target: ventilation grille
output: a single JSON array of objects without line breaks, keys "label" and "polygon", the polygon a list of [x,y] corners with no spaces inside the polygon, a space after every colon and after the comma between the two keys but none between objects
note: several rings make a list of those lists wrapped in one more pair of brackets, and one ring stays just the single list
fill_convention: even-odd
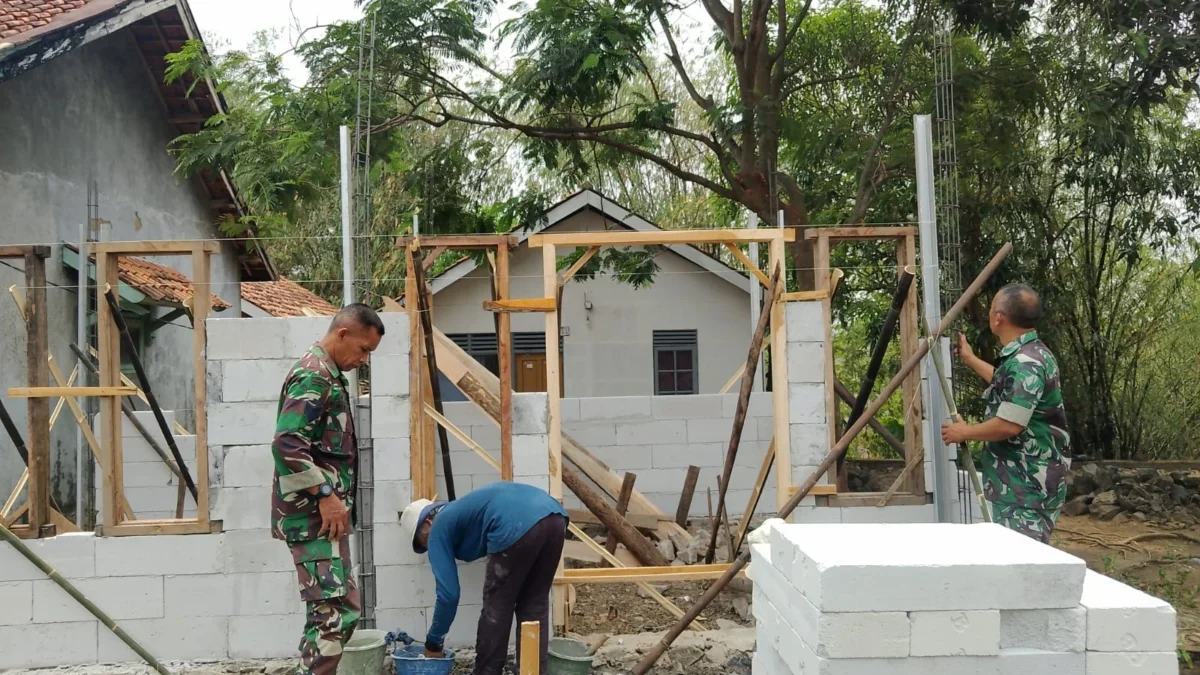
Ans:
[{"label": "ventilation grille", "polygon": [[673,347],[689,347],[697,345],[697,330],[657,330],[653,332],[653,345],[656,348]]}]

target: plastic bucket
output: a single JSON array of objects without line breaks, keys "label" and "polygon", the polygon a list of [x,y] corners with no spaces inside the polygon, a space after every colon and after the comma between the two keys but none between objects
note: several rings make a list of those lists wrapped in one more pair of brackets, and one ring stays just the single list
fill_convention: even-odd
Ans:
[{"label": "plastic bucket", "polygon": [[578,640],[567,638],[553,638],[549,640],[548,653],[548,675],[588,675],[592,669],[594,657],[586,654],[589,648],[588,643]]},{"label": "plastic bucket", "polygon": [[354,632],[351,638],[343,648],[343,654],[338,666],[338,675],[380,675],[384,665],[386,648],[385,638],[386,632],[381,630],[359,629]]},{"label": "plastic bucket", "polygon": [[404,647],[397,646],[392,654],[396,675],[450,675],[455,665],[454,650],[446,649],[442,658],[424,658],[424,645],[415,643]]}]

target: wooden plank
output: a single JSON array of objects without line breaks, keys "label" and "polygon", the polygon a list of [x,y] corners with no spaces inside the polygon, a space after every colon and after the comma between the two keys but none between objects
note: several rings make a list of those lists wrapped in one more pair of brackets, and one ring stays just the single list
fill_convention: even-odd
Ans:
[{"label": "wooden plank", "polygon": [[[560,356],[559,313],[556,307],[545,315],[546,376],[548,408],[549,464],[549,480],[550,494],[561,502],[563,497],[562,480],[562,447],[560,371]],[[555,298],[558,290],[556,246],[549,242],[543,249],[543,293],[546,298]]]},{"label": "wooden plank", "polygon": [[566,270],[558,274],[558,282],[559,286],[563,286],[572,279],[579,270],[595,255],[599,252],[600,246],[592,246]]},{"label": "wooden plank", "polygon": [[29,475],[28,468],[26,467],[13,490],[8,498],[0,509],[0,519],[7,517],[23,489],[27,486]]},{"label": "wooden plank", "polygon": [[[621,490],[618,497],[615,508],[616,512],[624,518],[627,514],[629,501],[636,479],[636,474],[629,472],[625,472]],[[615,553],[618,542],[617,538],[610,534],[606,540],[605,548],[611,553]]]},{"label": "wooden plank", "polygon": [[[878,492],[871,492],[867,493],[844,493],[823,497],[828,507],[878,507],[879,501],[886,493]],[[914,495],[906,493],[896,493],[890,499],[886,505],[925,505],[931,503],[927,495]]]},{"label": "wooden plank", "polygon": [[425,414],[432,418],[435,422],[478,455],[494,469],[499,472],[502,465],[477,442],[436,410],[433,406],[426,402],[424,406]]},{"label": "wooden plank", "polygon": [[[50,524],[51,499],[50,486],[50,450],[49,401],[45,398],[31,398],[28,402],[28,467],[30,477],[28,487],[28,524],[33,532],[41,534],[43,526]],[[29,251],[24,258],[25,283],[27,292],[26,353],[26,372],[29,389],[49,388],[49,373],[46,358],[48,350],[48,313],[45,266],[45,259]]]},{"label": "wooden plank", "polygon": [[803,291],[784,293],[782,297],[783,302],[800,301],[815,301],[827,299],[830,294],[828,290],[817,290],[813,291]]},{"label": "wooden plank", "polygon": [[554,312],[556,308],[556,300],[553,296],[544,298],[532,298],[510,299],[494,301],[483,301],[483,307],[485,311],[516,313],[527,313]]},{"label": "wooden plank", "polygon": [[[727,393],[741,378],[744,374],[746,369],[746,364],[743,362],[723,386],[719,392],[721,394]],[[770,343],[770,340],[764,340],[760,347],[760,357]]]},{"label": "wooden plank", "polygon": [[514,235],[499,234],[493,235],[474,234],[470,235],[423,235],[417,238],[405,236],[397,238],[396,243],[397,247],[411,248],[414,244],[420,248],[444,248],[453,250],[476,249],[493,249],[499,246],[505,246],[511,249],[518,245],[517,239]]},{"label": "wooden plank", "polygon": [[913,226],[865,226],[863,227],[817,227],[809,228],[805,234],[805,239],[816,239],[820,237],[824,237],[836,240],[861,239],[901,239],[908,236],[916,236],[917,228]]},{"label": "wooden plank", "polygon": [[[512,396],[513,392],[511,316],[506,311],[494,314],[497,332],[499,371],[499,382],[505,385],[499,387],[499,418],[501,450],[501,480],[513,481],[512,432]],[[510,293],[509,254],[506,246],[497,246],[495,253],[495,298],[500,301],[508,300]]]},{"label": "wooden plank", "polygon": [[0,245],[0,258],[24,258],[30,254],[42,258],[46,258],[50,256],[50,247],[46,245]]},{"label": "wooden plank", "polygon": [[672,245],[705,244],[720,244],[728,242],[746,242],[795,241],[795,230],[791,228],[783,229],[765,228],[754,230],[743,229],[733,230],[718,229],[670,230],[645,232],[632,230],[616,230],[532,235],[527,239],[529,247],[536,248],[545,246],[568,247]]},{"label": "wooden plank", "polygon": [[141,520],[113,526],[101,526],[100,533],[104,536],[110,536],[114,537],[125,536],[170,535],[201,534],[208,534],[221,531],[217,522],[202,523],[197,520],[192,519],[176,520],[169,520]]},{"label": "wooden plank", "polygon": [[[192,252],[193,280],[193,358],[195,439],[197,504],[196,519],[203,527],[210,523],[209,469],[207,435],[207,368],[206,359],[207,335],[207,318],[211,315],[211,277],[210,252],[208,247],[198,246]],[[178,502],[176,514],[181,516],[182,510]],[[181,471],[187,467],[180,467]]]},{"label": "wooden plank", "polygon": [[160,254],[191,255],[197,248],[209,253],[219,253],[219,242],[208,240],[154,240],[152,241],[128,241],[98,242],[90,244],[98,257],[105,254],[135,255],[146,254]]},{"label": "wooden plank", "polygon": [[746,267],[749,272],[759,280],[763,287],[770,287],[770,280],[746,254],[742,252],[738,245],[727,241],[724,245]]},{"label": "wooden plank", "polygon": [[424,256],[421,265],[422,270],[427,273],[434,265],[439,257],[449,249],[443,246],[438,246],[433,248]]},{"label": "wooden plank", "polygon": [[[834,447],[838,438],[838,409],[835,388],[833,384],[835,377],[832,326],[832,297],[828,295],[821,300],[824,325],[825,377],[826,399],[825,403],[826,419],[828,430],[829,447]],[[830,291],[831,273],[829,227],[816,230],[818,235],[816,244],[814,261],[817,290]],[[836,466],[829,471],[829,481],[835,485],[839,479]],[[842,491],[849,491],[843,484]]]},{"label": "wooden plank", "polygon": [[29,502],[26,501],[13,512],[11,516],[4,515],[0,515],[0,523],[7,527],[11,528],[13,524],[28,513],[29,507]]},{"label": "wooden plank", "polygon": [[66,533],[81,532],[80,528],[56,509],[50,507],[50,522],[55,528],[58,534]]},{"label": "wooden plank", "polygon": [[[573,584],[607,584],[645,582],[664,583],[719,579],[728,570],[729,564],[717,565],[671,566],[661,568],[645,567],[629,569],[611,568],[589,569],[566,569],[563,578],[554,580],[556,585]],[[742,570],[738,576],[743,578],[746,571]]]},{"label": "wooden plank", "polygon": [[520,625],[520,646],[519,669],[520,675],[539,675],[540,669],[540,661],[541,625],[539,621],[523,621]]},{"label": "wooden plank", "polygon": [[[102,501],[103,527],[116,527],[122,520],[118,506],[123,495],[123,467],[122,426],[119,398],[105,397],[100,400],[101,433],[100,442],[106,453],[104,459]],[[120,337],[109,306],[104,297],[105,291],[118,286],[117,255],[97,252],[97,280],[96,293],[99,370],[98,386],[117,386],[120,381]]]},{"label": "wooden plank", "polygon": [[700,467],[692,465],[688,467],[676,512],[674,523],[681,527],[686,527],[690,513],[690,509],[700,472]]},{"label": "wooden plank", "polygon": [[123,386],[102,387],[62,386],[40,386],[38,387],[13,387],[8,389],[7,394],[8,398],[21,398],[38,399],[64,397],[114,397],[133,396],[137,389]]},{"label": "wooden plank", "polygon": [[417,312],[419,303],[417,295],[418,291],[415,273],[416,262],[412,246],[405,248],[407,268],[405,287],[405,306],[409,322],[410,354],[409,370],[410,382],[410,471],[412,482],[413,499],[431,498],[433,490],[427,484],[425,473],[423,428],[423,414],[424,402],[422,380],[422,373],[425,362],[423,355],[423,341],[421,325]]},{"label": "wooden plank", "polygon": [[[624,516],[633,526],[639,529],[652,531],[656,529],[661,519],[666,517],[648,514],[630,513],[626,512]],[[596,516],[586,509],[566,509],[571,522],[583,525],[604,525]]]},{"label": "wooden plank", "polygon": [[[763,311],[771,311],[770,324],[772,404],[774,424],[773,435],[775,446],[777,493],[777,511],[787,499],[779,495],[785,495],[792,482],[790,443],[790,387],[788,371],[787,344],[786,305],[782,302],[777,302]],[[786,283],[787,254],[783,241],[772,242],[769,248],[769,264],[772,271],[778,266]]]},{"label": "wooden plank", "polygon": [[733,540],[736,547],[740,546],[756,509],[761,493],[765,487],[768,476],[775,459],[775,442],[773,438],[765,455],[745,509],[739,523],[736,535]]},{"label": "wooden plank", "polygon": [[[588,547],[599,555],[614,568],[623,568],[628,567],[607,551],[573,523],[568,523],[569,532]],[[642,582],[636,582],[640,589],[652,599],[656,601],[676,618],[681,618],[685,614],[682,610],[648,583]],[[694,620],[691,625],[692,630],[702,631],[707,629],[699,620]]]},{"label": "wooden plank", "polygon": [[[831,496],[839,494],[838,487],[832,484],[817,484],[809,492],[809,496]],[[792,486],[786,491],[789,497],[797,491],[798,486]],[[851,493],[842,493],[846,495]]]},{"label": "wooden plank", "polygon": [[624,518],[617,513],[596,491],[592,489],[572,470],[564,468],[562,475],[563,481],[588,509],[598,517],[608,529],[610,537],[616,536],[643,564],[665,566],[669,564],[662,552]]},{"label": "wooden plank", "polygon": [[[915,369],[904,381],[902,387],[902,405],[907,417],[903,420],[904,430],[904,455],[911,464],[913,457],[923,453],[922,403],[921,376],[919,369]],[[918,295],[915,287],[908,295],[902,308],[899,324],[902,362],[910,357],[916,351],[920,338]],[[918,462],[907,467],[904,476],[904,490],[917,495],[925,494],[925,475],[923,463]],[[916,274],[916,236],[910,235],[897,242],[898,263],[901,268],[911,267],[910,271]]]}]

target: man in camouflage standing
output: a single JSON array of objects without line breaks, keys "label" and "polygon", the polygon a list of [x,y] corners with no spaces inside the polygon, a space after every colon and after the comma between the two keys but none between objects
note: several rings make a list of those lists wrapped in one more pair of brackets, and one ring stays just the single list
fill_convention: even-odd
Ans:
[{"label": "man in camouflage standing", "polygon": [[1004,345],[995,368],[975,355],[964,336],[958,335],[962,361],[990,384],[985,394],[987,420],[981,424],[951,423],[943,424],[942,435],[946,443],[960,444],[975,440],[985,442],[982,464],[983,496],[990,502],[994,521],[1047,544],[1066,498],[1066,480],[1070,463],[1069,436],[1056,359],[1033,329],[1042,312],[1039,294],[1024,284],[1008,284],[995,295],[989,313],[989,327]]},{"label": "man in camouflage standing", "polygon": [[349,540],[356,483],[357,451],[349,386],[344,373],[365,363],[384,335],[384,326],[375,311],[363,304],[346,305],[333,319],[327,333],[300,358],[286,379],[281,390],[275,437],[272,448],[275,466],[272,517],[273,536],[289,545],[298,576],[300,597],[307,603],[306,626],[301,640],[298,675],[335,675],[344,647],[355,628],[361,612],[359,591],[353,578]]}]

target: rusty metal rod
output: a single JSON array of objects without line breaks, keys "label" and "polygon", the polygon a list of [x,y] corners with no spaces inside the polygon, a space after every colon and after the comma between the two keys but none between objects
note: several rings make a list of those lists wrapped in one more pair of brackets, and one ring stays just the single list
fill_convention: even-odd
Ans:
[{"label": "rusty metal rod", "polygon": [[[854,438],[902,384],[903,380],[917,367],[930,350],[930,342],[922,339],[917,349],[904,363],[901,368],[859,418],[842,436],[819,466],[789,499],[779,513],[779,517],[786,520],[800,502],[845,452]],[[697,618],[712,601],[738,574],[750,560],[750,551],[746,550],[736,558],[722,577],[718,578],[651,650],[638,662],[632,671],[633,675],[645,675],[691,622]],[[982,288],[983,284],[992,276],[1012,250],[1012,243],[1006,243],[965,291],[943,318],[935,334],[946,331],[964,310],[966,306]]]}]

